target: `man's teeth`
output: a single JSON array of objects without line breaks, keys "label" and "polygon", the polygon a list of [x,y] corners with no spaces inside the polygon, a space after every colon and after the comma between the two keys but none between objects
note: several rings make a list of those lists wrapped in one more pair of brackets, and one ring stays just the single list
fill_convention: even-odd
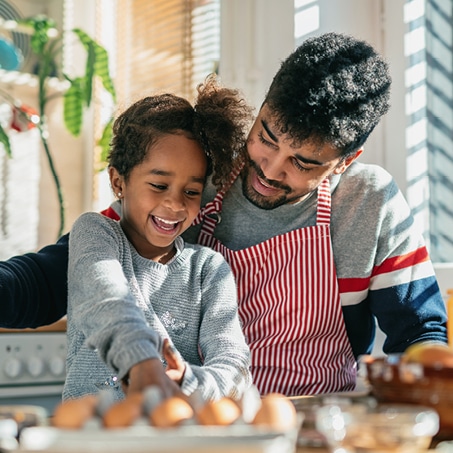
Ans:
[{"label": "man's teeth", "polygon": [[259,179],[260,183],[264,186],[268,188],[273,188],[273,186],[271,186],[264,181],[260,178]]}]

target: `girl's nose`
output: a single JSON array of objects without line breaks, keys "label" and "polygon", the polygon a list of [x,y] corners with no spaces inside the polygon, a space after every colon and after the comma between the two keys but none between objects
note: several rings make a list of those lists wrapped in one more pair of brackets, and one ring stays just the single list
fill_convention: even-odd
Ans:
[{"label": "girl's nose", "polygon": [[176,212],[176,211],[180,211],[185,209],[185,207],[184,198],[182,194],[168,193],[168,195],[165,199],[165,205],[170,209]]}]

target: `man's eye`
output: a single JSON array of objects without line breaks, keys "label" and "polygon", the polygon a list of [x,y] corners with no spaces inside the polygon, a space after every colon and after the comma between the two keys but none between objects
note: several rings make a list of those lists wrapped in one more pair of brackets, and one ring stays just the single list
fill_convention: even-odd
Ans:
[{"label": "man's eye", "polygon": [[258,136],[259,140],[264,144],[269,145],[273,145],[273,143],[266,139],[261,131],[260,133],[259,131]]},{"label": "man's eye", "polygon": [[307,168],[302,165],[301,164],[297,159],[293,159],[294,166],[295,166],[298,171],[304,172],[308,172],[312,170],[313,170],[314,167]]}]

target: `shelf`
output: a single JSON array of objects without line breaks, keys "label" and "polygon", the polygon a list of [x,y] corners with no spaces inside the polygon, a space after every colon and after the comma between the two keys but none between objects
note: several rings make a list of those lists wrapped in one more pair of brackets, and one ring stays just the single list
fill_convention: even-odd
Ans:
[{"label": "shelf", "polygon": [[[21,89],[25,93],[29,93],[33,94],[38,92],[38,77],[33,74],[16,71],[11,71],[0,69],[0,84],[12,89]],[[49,94],[62,93],[69,87],[69,82],[61,80],[57,78],[48,78],[48,86]],[[17,93],[13,94],[17,97]]]}]

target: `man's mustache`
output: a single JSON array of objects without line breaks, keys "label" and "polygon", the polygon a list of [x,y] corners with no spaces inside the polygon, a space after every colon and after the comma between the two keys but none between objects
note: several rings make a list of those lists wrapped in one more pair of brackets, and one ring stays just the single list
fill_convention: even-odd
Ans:
[{"label": "man's mustache", "polygon": [[289,193],[293,190],[291,188],[277,181],[275,181],[267,179],[259,166],[253,160],[249,159],[250,166],[253,168],[259,177],[261,179],[267,183],[271,187],[283,190],[287,193]]}]

